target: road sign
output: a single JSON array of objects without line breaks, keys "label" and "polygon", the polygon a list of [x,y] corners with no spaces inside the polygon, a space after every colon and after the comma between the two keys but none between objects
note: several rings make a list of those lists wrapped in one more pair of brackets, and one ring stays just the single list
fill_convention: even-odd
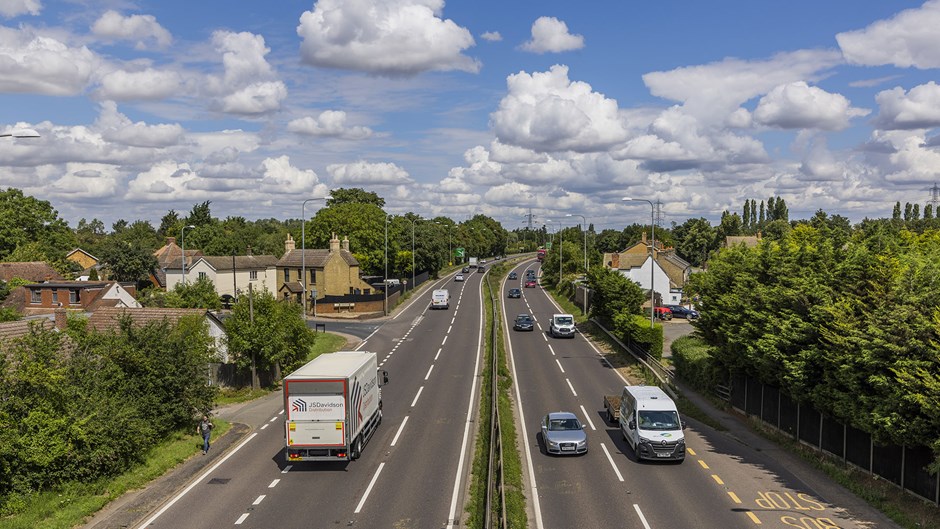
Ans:
[{"label": "road sign", "polygon": [[454,256],[458,258],[463,258],[465,254],[465,249],[461,247],[459,247],[454,249]]}]

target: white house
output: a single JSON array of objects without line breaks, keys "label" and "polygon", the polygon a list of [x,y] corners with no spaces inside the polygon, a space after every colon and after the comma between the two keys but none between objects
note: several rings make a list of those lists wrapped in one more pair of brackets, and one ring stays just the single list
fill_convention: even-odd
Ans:
[{"label": "white house", "polygon": [[645,260],[640,266],[636,266],[628,269],[620,269],[619,272],[623,275],[639,285],[642,289],[647,291],[650,289],[651,275],[651,267],[653,267],[652,278],[654,289],[656,293],[662,301],[662,304],[681,304],[682,290],[673,288],[669,277],[657,261],[653,261],[651,257],[647,256]]},{"label": "white house", "polygon": [[[199,278],[206,278],[212,281],[219,296],[230,295],[235,297],[248,292],[249,284],[255,292],[266,291],[275,296],[277,286],[276,265],[278,261],[273,255],[245,256],[203,256],[195,258],[192,264],[186,268],[186,282],[192,282]],[[181,266],[166,269],[166,289],[173,290],[183,279]]]}]

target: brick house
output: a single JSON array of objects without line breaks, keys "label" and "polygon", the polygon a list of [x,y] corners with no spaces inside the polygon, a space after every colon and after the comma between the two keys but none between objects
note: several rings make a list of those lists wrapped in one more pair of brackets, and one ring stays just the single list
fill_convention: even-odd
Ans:
[{"label": "brick house", "polygon": [[692,265],[677,255],[674,248],[665,248],[661,241],[657,241],[653,250],[653,259],[650,258],[650,246],[644,231],[640,242],[620,252],[603,254],[603,262],[605,267],[619,271],[623,275],[628,277],[635,282],[642,288],[648,290],[650,286],[651,274],[653,277],[655,290],[664,304],[677,304],[681,302],[682,290],[692,271]]},{"label": "brick house", "polygon": [[62,280],[28,284],[15,290],[4,302],[3,306],[15,308],[25,315],[51,314],[58,308],[91,312],[101,307],[123,307],[138,308],[142,306],[135,300],[136,288],[132,283],[77,281],[66,281]]},{"label": "brick house", "polygon": [[[157,260],[157,269],[151,273],[150,279],[153,284],[163,289],[167,289],[166,276],[166,271],[169,266],[181,271],[182,265],[183,250],[178,244],[177,246],[175,237],[167,237],[166,245],[154,251],[153,255]],[[185,252],[186,264],[187,270],[194,259],[203,255],[202,251],[197,249],[187,249]]]}]

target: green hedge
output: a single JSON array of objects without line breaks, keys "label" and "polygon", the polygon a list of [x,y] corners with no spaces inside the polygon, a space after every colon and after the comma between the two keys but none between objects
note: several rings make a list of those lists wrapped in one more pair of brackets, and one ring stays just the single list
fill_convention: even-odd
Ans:
[{"label": "green hedge", "polygon": [[712,347],[699,337],[691,336],[683,336],[673,341],[671,349],[673,363],[676,369],[677,376],[690,384],[697,389],[707,392],[713,391],[717,384],[724,382],[724,377],[717,366],[711,353]]},{"label": "green hedge", "polygon": [[615,334],[620,337],[622,341],[627,342],[631,341],[637,343],[649,352],[650,356],[658,360],[662,360],[663,346],[664,342],[662,324],[655,324],[651,329],[649,317],[621,312],[614,317],[614,326]]}]

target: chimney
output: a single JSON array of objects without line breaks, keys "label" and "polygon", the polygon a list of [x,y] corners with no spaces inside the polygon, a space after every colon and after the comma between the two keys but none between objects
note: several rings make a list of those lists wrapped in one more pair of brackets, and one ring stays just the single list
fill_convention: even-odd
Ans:
[{"label": "chimney", "polygon": [[335,233],[333,233],[330,242],[330,253],[334,253],[339,251],[340,247],[340,242],[337,237]]},{"label": "chimney", "polygon": [[647,235],[645,231],[642,232],[641,240],[642,244],[646,245],[647,243]]},{"label": "chimney", "polygon": [[762,236],[761,232],[762,231],[758,230],[757,235],[757,240],[761,240]]},{"label": "chimney", "polygon": [[287,235],[287,239],[285,242],[285,252],[289,252],[295,249],[296,249],[295,241],[292,238],[291,234],[289,232]]},{"label": "chimney", "polygon": [[67,313],[66,309],[60,307],[54,310],[54,320],[55,328],[59,330],[66,330],[67,326]]},{"label": "chimney", "polygon": [[252,249],[250,245],[248,245],[246,251],[246,255],[248,256],[252,256]]},{"label": "chimney", "polygon": [[171,236],[166,238],[166,244],[167,246],[176,244],[176,238]]},{"label": "chimney", "polygon": [[621,269],[620,268],[620,254],[618,253],[613,253],[611,256],[611,265],[612,269],[617,270]]},{"label": "chimney", "polygon": [[344,236],[344,238],[341,243],[341,246],[342,250],[349,251],[349,241],[347,236]]}]

